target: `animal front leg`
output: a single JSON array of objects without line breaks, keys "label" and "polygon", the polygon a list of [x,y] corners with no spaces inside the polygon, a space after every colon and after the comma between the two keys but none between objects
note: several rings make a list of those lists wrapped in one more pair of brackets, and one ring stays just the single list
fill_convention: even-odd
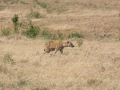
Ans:
[{"label": "animal front leg", "polygon": [[60,51],[63,55],[63,47]]},{"label": "animal front leg", "polygon": [[59,48],[58,46],[55,50],[55,55],[59,49]]},{"label": "animal front leg", "polygon": [[55,55],[57,53],[58,49],[56,49],[55,51]]}]

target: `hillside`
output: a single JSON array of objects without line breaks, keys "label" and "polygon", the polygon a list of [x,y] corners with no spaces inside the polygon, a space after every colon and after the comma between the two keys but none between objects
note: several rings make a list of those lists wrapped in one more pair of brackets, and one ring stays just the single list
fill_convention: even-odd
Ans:
[{"label": "hillside", "polygon": [[[120,0],[45,0],[0,0],[0,28],[1,26],[0,38],[0,90],[120,90],[120,30]],[[41,31],[46,30],[52,33],[56,34],[59,32],[66,35],[73,32],[76,32],[83,36],[80,38],[72,38],[68,39],[68,38],[64,39],[65,41],[69,40],[72,41],[75,46],[73,49],[68,47],[64,49],[64,54],[51,52],[48,54],[42,55],[44,51],[44,43],[50,39],[43,39],[39,34],[36,38],[32,39],[27,37],[23,35],[23,33],[29,25],[30,21],[34,25],[39,27]],[[14,26],[12,20],[11,20],[16,13],[19,17],[19,21],[20,25],[18,28],[19,33],[14,33]],[[6,29],[11,31],[7,36],[3,30],[7,30]]]}]

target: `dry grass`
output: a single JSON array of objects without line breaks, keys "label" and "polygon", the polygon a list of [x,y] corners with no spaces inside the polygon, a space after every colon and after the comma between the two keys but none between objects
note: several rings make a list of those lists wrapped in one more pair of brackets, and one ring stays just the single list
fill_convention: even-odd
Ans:
[{"label": "dry grass", "polygon": [[[1,32],[0,41],[0,90],[120,90],[120,49],[120,44],[118,40],[120,35],[120,29],[119,31],[120,26],[119,13],[120,4],[119,0],[45,0],[38,0],[38,1],[47,5],[45,9],[32,0],[24,0],[24,4],[20,2],[21,0],[17,3],[10,1],[6,3],[4,0],[0,0],[0,5],[5,8],[0,10],[0,25],[1,29],[4,28],[8,28],[13,29],[13,25],[11,19],[15,14],[19,14],[19,22],[27,25],[29,22],[25,16],[30,13],[31,10],[35,11],[39,11],[40,15],[41,14],[46,16],[43,18],[32,18],[31,21],[35,26],[39,26],[42,31],[45,28],[52,32],[57,32],[59,31],[63,33],[67,34],[71,32],[79,32],[83,34],[83,39],[70,39],[75,44],[75,48],[65,48],[63,56],[58,52],[55,56],[53,52],[42,56],[44,50],[44,43],[47,41],[40,38],[32,39],[22,36],[21,32],[26,28],[19,27],[18,29],[20,33],[16,34],[13,33],[8,36],[2,36]],[[53,10],[50,14],[47,10],[50,6]]]},{"label": "dry grass", "polygon": [[[50,54],[48,54],[44,55],[40,60],[40,56],[42,55],[43,51],[42,47],[43,47],[45,41],[43,40],[18,40],[12,39],[8,42],[5,42],[1,43],[0,47],[1,51],[1,55],[0,76],[1,88],[5,88],[5,90],[17,90],[15,89],[25,90],[29,89],[30,90],[38,90],[42,88],[44,90],[60,90],[62,89],[67,90],[65,89],[75,90],[79,89],[86,90],[91,89],[96,90],[107,90],[112,89],[119,90],[120,88],[119,76],[120,72],[119,73],[120,68],[119,57],[119,51],[120,46],[119,43],[103,43],[105,42],[100,43],[95,41],[91,42],[92,41],[84,41],[83,45],[80,47],[70,48],[66,48],[63,55],[59,54],[58,52],[55,56],[52,51]],[[3,61],[6,56],[6,54],[9,62],[5,64]],[[11,56],[10,57],[5,53],[9,52]],[[15,63],[9,63],[11,61],[11,57],[14,62]]]}]

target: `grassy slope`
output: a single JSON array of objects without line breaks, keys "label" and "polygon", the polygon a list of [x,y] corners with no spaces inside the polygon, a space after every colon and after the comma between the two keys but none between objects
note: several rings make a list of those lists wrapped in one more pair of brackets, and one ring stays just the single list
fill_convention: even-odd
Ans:
[{"label": "grassy slope", "polygon": [[[64,90],[120,90],[120,53],[119,47],[120,49],[120,44],[117,40],[119,34],[120,22],[118,14],[120,13],[119,9],[120,7],[120,0],[80,0],[82,1],[76,0],[60,0],[62,1],[54,0],[49,0],[44,2],[47,3],[52,7],[57,8],[63,6],[67,8],[68,10],[60,14],[55,11],[51,13],[46,12],[46,9],[41,8],[41,7],[31,0],[28,3],[28,0],[24,0],[28,4],[10,4],[10,2],[7,4],[1,2],[0,4],[4,6],[4,9],[0,11],[0,27],[4,28],[8,27],[13,28],[12,24],[11,19],[16,12],[20,17],[20,22],[27,22],[26,18],[25,16],[29,13],[32,8],[34,11],[38,11],[46,17],[38,19],[32,19],[33,24],[37,25],[42,28],[47,28],[52,31],[60,30],[62,32],[66,32],[73,31],[82,32],[84,36],[84,40],[82,46],[78,48],[76,40],[71,41],[77,46],[75,48],[65,48],[63,56],[59,52],[55,55],[53,54],[54,52],[45,55],[41,58],[43,51],[44,44],[46,40],[38,39],[29,39],[20,35],[12,35],[5,37],[1,35],[0,40],[0,81],[0,89],[5,90]],[[41,1],[43,0],[38,0]]]}]

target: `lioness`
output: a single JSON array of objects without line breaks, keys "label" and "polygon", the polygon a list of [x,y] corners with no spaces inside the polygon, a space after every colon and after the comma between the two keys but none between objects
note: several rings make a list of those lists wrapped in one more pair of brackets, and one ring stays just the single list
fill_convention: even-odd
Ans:
[{"label": "lioness", "polygon": [[73,42],[67,41],[56,41],[50,40],[52,41],[49,41],[45,43],[45,47],[44,52],[45,50],[44,54],[47,53],[49,53],[51,51],[55,51],[55,55],[56,54],[58,50],[59,51],[63,54],[63,49],[66,47],[73,47],[75,46],[71,43]]}]

